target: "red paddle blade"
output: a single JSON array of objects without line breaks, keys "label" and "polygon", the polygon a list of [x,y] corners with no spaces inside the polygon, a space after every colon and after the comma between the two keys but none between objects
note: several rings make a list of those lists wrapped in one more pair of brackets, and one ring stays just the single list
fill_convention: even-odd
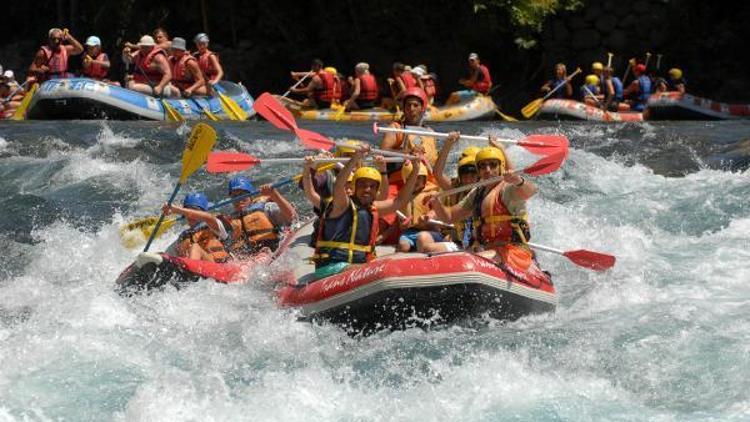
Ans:
[{"label": "red paddle blade", "polygon": [[534,135],[530,135],[518,141],[518,145],[523,147],[532,153],[539,155],[547,155],[558,149],[569,149],[569,140],[563,135],[548,135],[536,134]]},{"label": "red paddle blade", "polygon": [[297,129],[297,125],[292,113],[288,110],[277,100],[270,94],[266,92],[255,100],[253,107],[256,112],[271,123],[276,127],[283,130],[295,131]]},{"label": "red paddle blade", "polygon": [[532,176],[538,176],[551,173],[560,168],[567,156],[567,151],[558,151],[557,153],[544,157],[525,169],[523,169],[523,173]]},{"label": "red paddle blade", "polygon": [[568,251],[563,253],[569,260],[580,266],[598,271],[604,271],[613,267],[616,261],[616,257],[614,256],[597,252],[585,250],[575,250],[573,251]]},{"label": "red paddle blade", "polygon": [[308,130],[302,129],[297,129],[295,133],[305,147],[309,149],[318,149],[329,150],[336,145],[334,141],[316,132]]},{"label": "red paddle blade", "polygon": [[206,166],[206,170],[210,173],[218,173],[242,171],[247,169],[261,162],[261,160],[248,154],[227,152],[211,152],[208,158]]}]

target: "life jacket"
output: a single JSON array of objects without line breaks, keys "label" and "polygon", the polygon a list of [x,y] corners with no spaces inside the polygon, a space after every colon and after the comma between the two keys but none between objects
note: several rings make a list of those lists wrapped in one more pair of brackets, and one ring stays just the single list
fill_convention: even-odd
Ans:
[{"label": "life jacket", "polygon": [[419,87],[419,86],[416,80],[412,74],[408,71],[404,71],[400,76],[400,77],[404,84],[405,89],[408,89],[412,87]]},{"label": "life jacket", "polygon": [[[567,97],[565,86],[561,87],[550,96],[553,98],[562,99]],[[565,78],[561,79],[552,79],[548,81],[548,86],[549,84],[550,89],[555,89],[559,85],[565,83]]]},{"label": "life jacket", "polygon": [[196,58],[197,58],[199,67],[207,79],[209,80],[213,78],[218,74],[218,70],[214,68],[212,61],[210,59],[211,56],[215,56],[218,61],[218,55],[212,51],[206,50],[206,52],[202,54],[199,52],[194,53]]},{"label": "life jacket", "polygon": [[623,101],[623,93],[624,89],[622,81],[617,77],[612,75],[611,79],[614,89],[615,92],[614,97],[614,101],[619,102]]},{"label": "life jacket", "polygon": [[255,252],[263,247],[268,247],[272,249],[278,248],[279,238],[279,231],[270,220],[264,211],[265,207],[265,203],[257,203],[249,206],[239,212],[231,213],[231,220],[232,229],[231,240],[231,245],[230,249],[234,252],[241,252],[250,253]]},{"label": "life jacket", "polygon": [[479,67],[476,80],[472,88],[473,90],[486,95],[489,91],[492,82],[489,70],[485,65],[480,64]]},{"label": "life jacket", "polygon": [[197,244],[205,251],[209,254],[213,262],[225,262],[229,259],[229,255],[226,251],[224,245],[212,231],[206,223],[202,222],[195,226],[184,231],[180,235],[178,239],[178,245],[177,249],[179,255],[185,257],[189,256],[192,244]]},{"label": "life jacket", "polygon": [[637,99],[641,104],[646,104],[651,94],[651,79],[646,75],[642,75],[638,77],[639,85],[639,91]]},{"label": "life jacket", "polygon": [[323,83],[323,86],[316,88],[314,95],[315,100],[331,103],[338,101],[342,98],[341,83],[340,79],[336,76],[324,71],[320,71],[318,75]]},{"label": "life jacket", "polygon": [[[87,67],[83,68],[82,73],[85,76],[97,80],[102,80],[106,78],[108,71],[108,69],[98,63],[91,62]],[[106,53],[100,52],[98,56],[92,59],[98,61],[104,61],[108,60]]]},{"label": "life jacket", "polygon": [[186,71],[188,61],[193,60],[197,60],[189,54],[185,54],[178,60],[173,56],[169,58],[172,71],[172,78],[171,83],[181,90],[184,90],[192,86],[195,81],[193,76]]},{"label": "life jacket", "polygon": [[510,243],[518,243],[525,244],[531,239],[528,221],[526,214],[518,215],[513,215],[503,203],[502,196],[505,184],[501,183],[486,192],[487,188],[480,188],[475,197],[473,214],[478,224],[476,228],[477,241],[483,246]]},{"label": "life jacket", "polygon": [[336,262],[361,263],[369,262],[375,258],[375,244],[379,230],[377,209],[373,206],[365,207],[359,205],[350,197],[348,210],[335,219],[326,217],[331,210],[331,206],[326,210],[318,228],[315,253],[313,257],[317,268]]},{"label": "life jacket", "polygon": [[[395,133],[397,144],[394,149],[400,149],[406,153],[411,153],[420,142],[424,146],[425,152],[425,156],[431,166],[434,166],[437,159],[437,149],[435,137],[424,137],[413,135],[405,135],[402,133]],[[391,183],[403,181],[401,173],[403,162],[397,162],[395,163],[387,163],[387,170],[389,177],[389,183]],[[395,128],[413,128],[411,127],[398,122],[393,122],[388,126]],[[424,130],[424,127],[413,127],[417,129]]]},{"label": "life jacket", "polygon": [[360,91],[358,99],[364,101],[373,101],[377,99],[379,94],[379,91],[376,79],[372,74],[368,73],[357,77],[360,81]]},{"label": "life jacket", "polygon": [[45,64],[50,70],[41,76],[43,80],[58,78],[67,77],[68,61],[68,51],[62,44],[57,51],[53,51],[50,47],[46,46],[41,46],[41,50],[45,53],[46,60]]},{"label": "life jacket", "polygon": [[166,54],[164,50],[157,46],[152,49],[145,57],[141,50],[135,55],[133,60],[135,69],[133,76],[134,81],[138,83],[144,83],[149,85],[158,83],[161,79],[163,75],[162,71],[160,69],[151,67],[156,56],[160,54],[166,56]]},{"label": "life jacket", "polygon": [[423,79],[424,90],[429,100],[430,99],[431,100],[436,97],[437,93],[437,86],[433,78],[431,77]]}]

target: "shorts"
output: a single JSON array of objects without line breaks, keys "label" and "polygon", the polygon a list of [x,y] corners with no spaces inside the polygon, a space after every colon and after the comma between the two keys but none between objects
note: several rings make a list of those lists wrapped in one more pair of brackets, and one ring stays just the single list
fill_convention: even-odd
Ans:
[{"label": "shorts", "polygon": [[[406,241],[410,246],[410,251],[416,250],[417,237],[421,230],[411,229],[407,229],[399,238],[399,243]],[[434,231],[427,231],[432,237],[435,242],[441,242],[444,240],[444,236],[440,232]]]}]

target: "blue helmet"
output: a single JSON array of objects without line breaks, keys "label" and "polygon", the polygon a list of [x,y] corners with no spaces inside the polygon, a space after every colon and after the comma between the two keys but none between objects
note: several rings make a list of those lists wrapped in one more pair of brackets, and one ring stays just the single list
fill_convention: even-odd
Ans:
[{"label": "blue helmet", "polygon": [[183,207],[190,208],[199,209],[205,211],[207,211],[209,207],[209,203],[207,198],[204,193],[198,192],[194,192],[187,194],[183,201]]},{"label": "blue helmet", "polygon": [[248,178],[243,176],[236,176],[229,181],[228,188],[228,194],[235,190],[240,190],[248,192],[254,192],[256,189]]}]

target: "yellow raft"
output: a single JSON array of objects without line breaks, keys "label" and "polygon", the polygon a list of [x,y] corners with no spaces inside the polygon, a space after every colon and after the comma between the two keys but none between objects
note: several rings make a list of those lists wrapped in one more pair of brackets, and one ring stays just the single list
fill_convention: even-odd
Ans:
[{"label": "yellow raft", "polygon": [[[490,96],[486,96],[467,91],[453,92],[444,106],[437,107],[431,105],[425,114],[425,121],[432,122],[463,121],[489,119],[494,118],[497,107]],[[346,112],[341,112],[337,109],[330,108],[324,109],[311,109],[302,106],[301,102],[284,97],[276,96],[279,101],[298,118],[309,120],[347,121],[395,121],[401,119],[401,112],[392,112],[386,109],[378,107],[365,110]]]}]

